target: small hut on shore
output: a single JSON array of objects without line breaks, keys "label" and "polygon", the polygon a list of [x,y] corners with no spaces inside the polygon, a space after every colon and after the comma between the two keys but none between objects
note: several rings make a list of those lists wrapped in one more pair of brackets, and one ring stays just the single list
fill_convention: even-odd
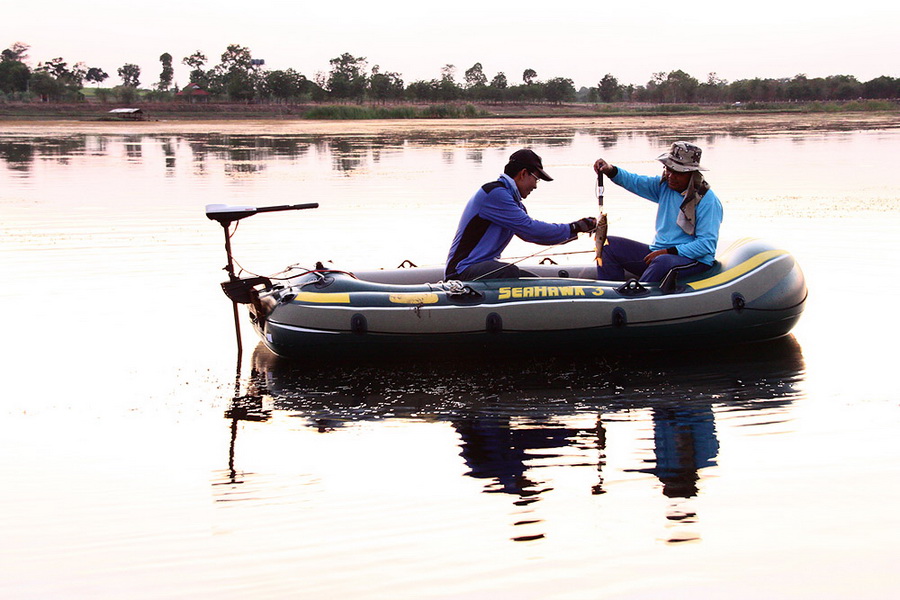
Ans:
[{"label": "small hut on shore", "polygon": [[138,108],[118,108],[108,111],[109,115],[118,119],[133,120],[143,120],[145,117],[142,109]]},{"label": "small hut on shore", "polygon": [[207,102],[210,96],[209,92],[203,89],[196,83],[191,82],[180,91],[176,93],[176,96],[192,103],[201,102]]}]

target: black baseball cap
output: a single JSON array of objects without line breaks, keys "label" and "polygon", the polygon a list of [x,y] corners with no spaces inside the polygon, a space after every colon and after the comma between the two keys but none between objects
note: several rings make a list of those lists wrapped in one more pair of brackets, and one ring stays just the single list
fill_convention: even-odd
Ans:
[{"label": "black baseball cap", "polygon": [[520,165],[543,180],[548,181],[554,180],[543,169],[542,160],[536,153],[529,149],[522,149],[513,153],[510,157],[509,162]]}]

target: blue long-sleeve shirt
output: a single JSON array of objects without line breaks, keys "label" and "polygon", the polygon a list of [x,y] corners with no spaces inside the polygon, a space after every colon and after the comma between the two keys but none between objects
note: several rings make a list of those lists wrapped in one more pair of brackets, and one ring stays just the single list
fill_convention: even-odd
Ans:
[{"label": "blue long-sleeve shirt", "polygon": [[693,235],[686,233],[676,222],[684,198],[682,193],[672,190],[660,176],[644,176],[631,173],[621,168],[617,168],[617,173],[611,178],[614,183],[639,196],[658,204],[655,239],[649,247],[653,250],[666,249],[674,247],[679,255],[710,265],[714,263],[719,231],[723,216],[723,209],[720,201],[712,190],[708,190],[696,206],[695,215],[695,231]]},{"label": "blue long-sleeve shirt", "polygon": [[474,194],[465,207],[449,252],[445,274],[449,278],[456,276],[470,266],[484,261],[498,259],[514,235],[529,242],[545,245],[560,243],[572,237],[569,224],[552,224],[533,219],[528,215],[514,180],[503,173],[498,180],[484,185]]}]

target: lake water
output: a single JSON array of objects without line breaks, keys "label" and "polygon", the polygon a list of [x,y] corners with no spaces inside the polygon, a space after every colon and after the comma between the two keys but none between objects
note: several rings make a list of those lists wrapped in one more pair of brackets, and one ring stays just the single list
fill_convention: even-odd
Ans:
[{"label": "lake water", "polygon": [[[895,595],[900,471],[900,395],[897,391],[900,191],[894,164],[900,143],[900,120],[889,117],[746,117],[384,123],[0,123],[0,249],[4,392],[0,405],[0,598],[883,598]],[[243,360],[237,360],[230,304],[220,290],[225,260],[221,227],[203,216],[206,203],[265,205],[320,202],[320,209],[255,216],[242,222],[233,240],[235,257],[248,272],[267,273],[320,260],[341,269],[442,263],[463,204],[479,185],[496,178],[511,151],[528,145],[538,151],[551,175],[526,202],[533,217],[563,223],[596,213],[591,163],[601,156],[634,172],[657,173],[655,157],[677,138],[702,145],[708,177],[726,209],[722,240],[763,236],[796,254],[811,289],[806,312],[791,336],[776,343],[724,351],[622,356],[609,347],[594,356],[558,357],[552,348],[535,348],[530,361],[375,362],[312,367],[278,360],[260,346],[245,321]],[[649,240],[655,207],[609,184],[605,193],[611,233]],[[508,256],[530,255],[536,247],[514,242]],[[585,261],[579,254],[553,257],[558,261]],[[564,251],[589,250],[586,238]]]}]

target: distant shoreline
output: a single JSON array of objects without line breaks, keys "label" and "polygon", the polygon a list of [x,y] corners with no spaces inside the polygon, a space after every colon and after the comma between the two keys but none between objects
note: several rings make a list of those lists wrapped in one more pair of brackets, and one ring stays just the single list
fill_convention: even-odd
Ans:
[{"label": "distant shoreline", "polygon": [[764,135],[806,131],[838,132],[900,129],[900,111],[787,112],[731,111],[666,114],[629,113],[617,114],[569,114],[564,110],[554,114],[518,112],[502,116],[482,116],[474,118],[419,118],[326,120],[307,119],[294,115],[280,115],[267,112],[256,112],[238,117],[225,113],[203,112],[199,118],[195,112],[161,113],[151,112],[145,120],[111,120],[98,118],[96,111],[62,115],[49,110],[37,116],[20,114],[10,119],[2,110],[9,105],[0,105],[0,135],[28,136],[63,135],[180,135],[195,134],[248,135],[378,136],[388,134],[464,137],[481,135],[487,130],[510,127],[528,135],[567,135],[576,130],[607,134],[642,132],[660,136],[692,138],[716,134],[735,135]]},{"label": "distant shoreline", "polygon": [[[646,117],[707,115],[745,117],[775,114],[805,115],[816,114],[900,114],[900,104],[892,101],[859,100],[850,102],[771,103],[721,104],[592,104],[584,103],[550,104],[527,104],[515,103],[493,104],[456,103],[440,104],[263,104],[217,103],[192,104],[171,102],[161,103],[140,102],[126,106],[141,109],[141,120],[238,120],[255,119],[314,120],[436,119],[499,119]],[[68,104],[52,103],[11,103],[0,103],[0,122],[47,120],[112,121],[131,120],[111,115],[109,111],[127,105],[88,102]]]}]

